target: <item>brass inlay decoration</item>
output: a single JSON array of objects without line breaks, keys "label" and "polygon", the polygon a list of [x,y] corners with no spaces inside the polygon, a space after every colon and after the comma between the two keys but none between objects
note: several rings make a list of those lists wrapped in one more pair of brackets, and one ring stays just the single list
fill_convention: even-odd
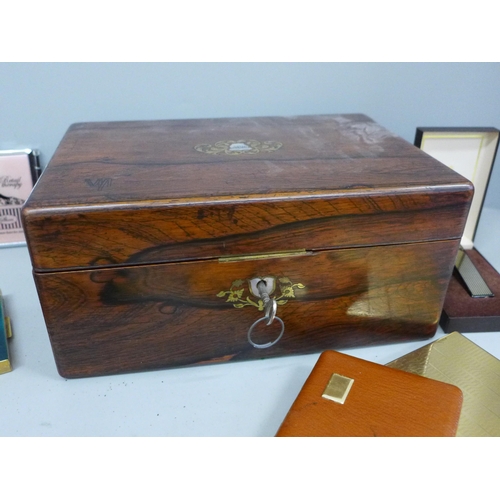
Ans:
[{"label": "brass inlay decoration", "polygon": [[[233,281],[229,290],[219,292],[216,297],[226,298],[226,302],[232,303],[235,308],[242,308],[248,306],[252,306],[257,307],[259,311],[264,311],[264,302],[261,298],[257,298],[252,290],[252,282],[261,278],[255,278],[252,280],[238,279]],[[288,277],[283,277],[273,278],[267,277],[262,279],[268,282],[275,280],[278,286],[279,291],[274,298],[277,305],[284,305],[291,299],[295,299],[295,289],[304,289],[305,285],[298,283],[293,283]],[[271,290],[275,292],[275,286],[273,281],[270,285]],[[252,294],[255,298],[251,298]]]},{"label": "brass inlay decoration", "polygon": [[284,258],[307,255],[309,252],[304,249],[299,250],[270,253],[261,253],[238,255],[218,258],[218,262],[223,263],[257,260],[263,259]]},{"label": "brass inlay decoration", "polygon": [[334,373],[331,377],[322,395],[322,397],[333,401],[340,404],[344,404],[345,401],[353,384],[354,380],[350,378]]},{"label": "brass inlay decoration", "polygon": [[238,140],[229,140],[219,141],[214,144],[198,144],[194,149],[200,152],[214,155],[221,154],[233,155],[252,154],[256,154],[260,152],[273,152],[282,147],[282,143],[275,141],[265,141],[261,142],[256,140],[248,140],[240,139]]}]

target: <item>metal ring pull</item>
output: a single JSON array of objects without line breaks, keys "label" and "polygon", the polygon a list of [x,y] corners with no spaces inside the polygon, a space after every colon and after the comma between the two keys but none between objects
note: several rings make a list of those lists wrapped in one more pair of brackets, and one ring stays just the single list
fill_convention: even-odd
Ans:
[{"label": "metal ring pull", "polygon": [[[248,340],[251,345],[256,348],[261,349],[268,348],[274,345],[280,340],[283,335],[285,329],[283,320],[277,316],[274,316],[273,320],[274,319],[281,323],[281,330],[277,338],[273,341],[263,344],[258,344],[253,341],[251,337],[254,329],[260,322],[268,320],[269,319],[265,316],[260,318],[253,323],[248,331]],[[268,325],[271,323],[267,323]]]}]

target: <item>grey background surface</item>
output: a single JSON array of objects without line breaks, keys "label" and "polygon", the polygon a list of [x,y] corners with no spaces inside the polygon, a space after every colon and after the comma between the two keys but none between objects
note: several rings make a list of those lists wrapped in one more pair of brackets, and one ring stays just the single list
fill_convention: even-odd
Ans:
[{"label": "grey background surface", "polygon": [[[413,144],[416,126],[489,126],[500,128],[500,63],[41,63],[0,63],[0,149],[32,147],[42,152],[42,166],[47,163],[69,125],[76,122],[99,121],[290,115],[342,113],[364,113]],[[492,208],[500,208],[500,166],[493,173],[485,204]]]}]

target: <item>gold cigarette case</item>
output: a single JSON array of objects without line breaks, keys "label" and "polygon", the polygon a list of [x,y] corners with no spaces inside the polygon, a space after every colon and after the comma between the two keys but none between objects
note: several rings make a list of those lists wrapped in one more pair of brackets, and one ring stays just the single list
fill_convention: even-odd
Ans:
[{"label": "gold cigarette case", "polygon": [[487,352],[458,332],[454,332],[387,364],[388,366],[458,386],[463,391],[463,404],[457,432],[457,436],[500,436],[500,360]]}]

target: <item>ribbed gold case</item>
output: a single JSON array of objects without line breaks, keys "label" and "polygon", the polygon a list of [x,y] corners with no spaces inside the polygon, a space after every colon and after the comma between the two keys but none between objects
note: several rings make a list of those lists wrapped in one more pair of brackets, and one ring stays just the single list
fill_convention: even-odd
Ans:
[{"label": "ribbed gold case", "polygon": [[487,352],[458,332],[454,332],[387,364],[388,366],[458,386],[463,392],[463,404],[457,432],[457,436],[500,436],[500,360]]}]

